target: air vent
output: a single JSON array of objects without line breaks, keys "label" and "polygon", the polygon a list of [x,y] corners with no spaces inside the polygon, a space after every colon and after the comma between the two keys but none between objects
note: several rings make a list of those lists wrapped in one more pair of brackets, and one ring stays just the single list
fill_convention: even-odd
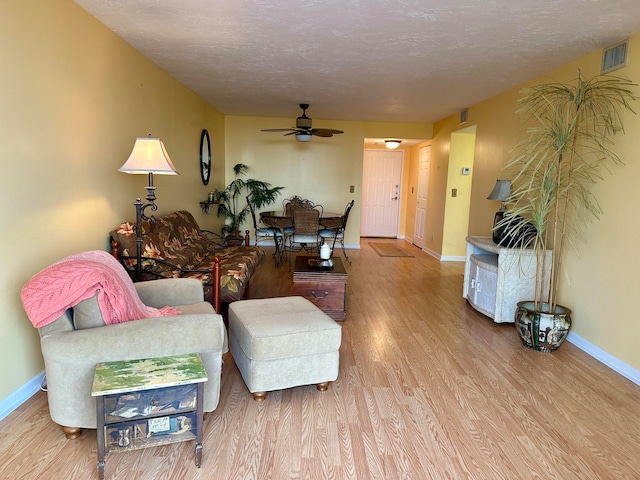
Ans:
[{"label": "air vent", "polygon": [[459,122],[461,125],[467,123],[468,109],[465,109],[460,112],[460,118]]},{"label": "air vent", "polygon": [[602,59],[601,74],[605,74],[620,68],[627,66],[629,40],[628,38],[624,40],[604,49]]}]

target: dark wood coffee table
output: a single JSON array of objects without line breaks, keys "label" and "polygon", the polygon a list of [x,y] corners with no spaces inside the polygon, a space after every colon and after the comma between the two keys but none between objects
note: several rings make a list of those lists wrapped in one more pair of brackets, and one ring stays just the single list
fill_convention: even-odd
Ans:
[{"label": "dark wood coffee table", "polygon": [[332,270],[317,270],[308,267],[308,259],[315,257],[297,256],[293,276],[293,295],[303,296],[312,302],[334,320],[341,321],[346,320],[346,298],[347,274],[341,258],[335,256],[332,260],[334,265]]}]

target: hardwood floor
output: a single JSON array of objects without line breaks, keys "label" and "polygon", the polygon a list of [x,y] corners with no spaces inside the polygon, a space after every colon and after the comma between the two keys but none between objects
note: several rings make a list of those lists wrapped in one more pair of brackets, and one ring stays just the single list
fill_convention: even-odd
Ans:
[{"label": "hardwood floor", "polygon": [[[379,257],[363,238],[362,249],[348,252],[354,264],[348,268],[347,320],[343,325],[339,378],[323,393],[310,386],[269,393],[262,405],[252,400],[229,354],[224,360],[220,406],[206,419],[202,469],[195,468],[193,444],[185,443],[108,456],[106,464],[106,479],[516,479],[640,479],[640,388],[568,343],[551,355],[524,349],[512,325],[497,325],[468,306],[461,297],[463,263],[441,263],[408,244],[398,240],[400,246],[411,251],[413,258]],[[48,416],[46,394],[40,392],[0,423],[0,479],[97,479],[95,431],[86,431],[78,440],[68,441]],[[252,297],[289,295],[292,275],[285,265],[276,270],[270,257],[251,282]]]}]

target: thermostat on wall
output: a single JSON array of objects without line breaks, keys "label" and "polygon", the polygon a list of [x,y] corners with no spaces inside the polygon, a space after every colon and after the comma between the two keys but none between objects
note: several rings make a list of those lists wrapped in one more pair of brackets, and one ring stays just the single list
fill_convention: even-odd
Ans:
[{"label": "thermostat on wall", "polygon": [[463,167],[461,171],[462,175],[469,175],[470,173],[470,168],[468,167]]}]

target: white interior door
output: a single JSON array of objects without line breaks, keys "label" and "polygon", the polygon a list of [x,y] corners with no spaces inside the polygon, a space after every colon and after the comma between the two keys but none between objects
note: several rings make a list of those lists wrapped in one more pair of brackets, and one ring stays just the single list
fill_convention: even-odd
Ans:
[{"label": "white interior door", "polygon": [[430,154],[431,146],[426,146],[419,149],[419,164],[417,190],[415,219],[414,228],[413,243],[421,248],[425,247],[425,231],[427,211],[427,199],[429,175],[430,163]]},{"label": "white interior door", "polygon": [[399,222],[399,212],[403,156],[403,151],[375,150],[365,150],[363,168],[363,195],[361,213],[361,235],[372,237],[397,237]]}]

